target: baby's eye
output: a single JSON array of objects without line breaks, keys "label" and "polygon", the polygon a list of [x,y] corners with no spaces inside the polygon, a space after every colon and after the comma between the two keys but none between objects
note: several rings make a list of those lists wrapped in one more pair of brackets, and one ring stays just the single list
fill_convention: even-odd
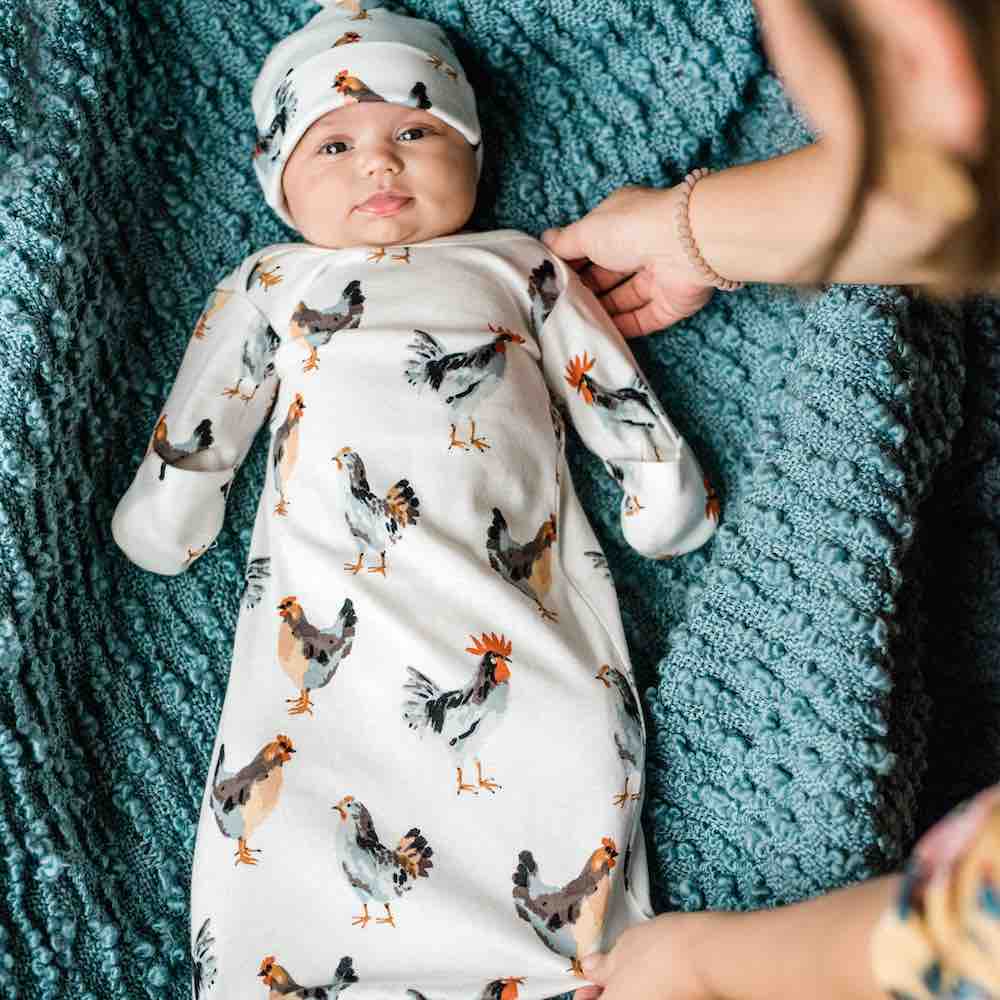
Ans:
[{"label": "baby's eye", "polygon": [[400,133],[400,137],[404,136],[408,133],[416,132],[422,134],[426,133],[428,129],[421,127],[410,127]]},{"label": "baby's eye", "polygon": [[346,149],[346,144],[341,141],[332,141],[325,144],[321,147],[320,152],[324,152],[328,149],[333,146],[344,146]]}]

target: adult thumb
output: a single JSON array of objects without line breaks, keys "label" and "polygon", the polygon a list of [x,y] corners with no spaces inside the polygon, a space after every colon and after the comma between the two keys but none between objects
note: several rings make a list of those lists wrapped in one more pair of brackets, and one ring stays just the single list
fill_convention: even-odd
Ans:
[{"label": "adult thumb", "polygon": [[541,240],[551,250],[565,260],[584,258],[589,256],[581,238],[581,228],[578,224],[574,223],[567,227],[546,229],[541,235]]}]

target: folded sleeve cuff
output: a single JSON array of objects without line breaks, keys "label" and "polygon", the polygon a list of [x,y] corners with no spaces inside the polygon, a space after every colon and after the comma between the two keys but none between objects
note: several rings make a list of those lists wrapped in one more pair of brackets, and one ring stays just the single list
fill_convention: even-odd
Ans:
[{"label": "folded sleeve cuff", "polygon": [[709,498],[701,470],[688,445],[682,439],[675,459],[663,461],[614,460],[623,472],[623,493],[620,520],[624,538],[632,548],[648,558],[663,559],[693,551],[707,542],[717,528],[718,514]]},{"label": "folded sleeve cuff", "polygon": [[112,517],[111,528],[114,541],[132,562],[146,570],[163,575],[177,575],[187,569],[215,540],[223,524],[227,499],[224,488],[235,475],[233,467],[210,471],[180,468],[166,463],[155,451],[150,451],[141,463],[129,488],[120,500]]}]

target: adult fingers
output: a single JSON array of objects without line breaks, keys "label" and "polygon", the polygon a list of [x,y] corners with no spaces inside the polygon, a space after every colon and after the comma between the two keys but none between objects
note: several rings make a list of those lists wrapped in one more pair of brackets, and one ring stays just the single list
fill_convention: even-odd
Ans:
[{"label": "adult fingers", "polygon": [[598,264],[593,264],[581,274],[581,279],[591,290],[600,295],[621,284],[631,277],[634,272],[625,272],[608,269]]}]

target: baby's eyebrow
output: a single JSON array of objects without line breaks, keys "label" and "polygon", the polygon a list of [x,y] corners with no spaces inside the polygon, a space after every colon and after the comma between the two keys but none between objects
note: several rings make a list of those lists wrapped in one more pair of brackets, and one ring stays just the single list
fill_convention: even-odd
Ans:
[{"label": "baby's eyebrow", "polygon": [[[341,136],[350,137],[357,129],[343,123],[331,123],[317,130],[317,139]],[[400,118],[395,128],[405,123],[410,125],[431,126],[435,123],[430,117],[422,115],[418,112]]]}]

